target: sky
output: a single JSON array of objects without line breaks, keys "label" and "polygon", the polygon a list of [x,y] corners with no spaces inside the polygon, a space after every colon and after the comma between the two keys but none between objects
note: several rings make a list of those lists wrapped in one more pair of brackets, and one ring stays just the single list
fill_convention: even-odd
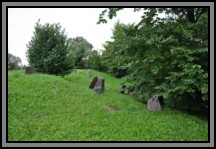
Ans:
[{"label": "sky", "polygon": [[133,8],[126,8],[123,10],[118,12],[116,17],[111,20],[108,19],[108,24],[96,24],[99,19],[99,14],[106,8],[8,8],[8,52],[12,54],[21,58],[23,64],[27,65],[28,63],[26,57],[27,45],[31,39],[33,35],[35,23],[40,19],[40,23],[43,25],[46,23],[59,23],[64,28],[68,38],[74,38],[78,36],[82,36],[89,42],[93,45],[93,50],[104,50],[103,45],[106,41],[111,41],[112,31],[114,25],[118,20],[122,23],[126,24],[131,23],[138,23],[141,19],[143,12],[133,12]]}]

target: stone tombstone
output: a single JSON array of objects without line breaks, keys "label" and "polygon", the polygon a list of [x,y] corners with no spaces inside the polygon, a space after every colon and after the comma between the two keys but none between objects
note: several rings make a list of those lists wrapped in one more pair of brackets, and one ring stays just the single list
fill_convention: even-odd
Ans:
[{"label": "stone tombstone", "polygon": [[127,85],[126,87],[126,85],[122,85],[120,88],[120,93],[124,94],[126,90]]},{"label": "stone tombstone", "polygon": [[88,68],[87,74],[88,78],[91,78],[92,74],[91,70],[89,69]]},{"label": "stone tombstone", "polygon": [[147,109],[150,111],[161,111],[161,106],[159,100],[159,96],[153,96],[152,98],[148,99],[147,104]]},{"label": "stone tombstone", "polygon": [[72,74],[76,74],[76,70],[75,68],[72,70]]},{"label": "stone tombstone", "polygon": [[95,91],[95,92],[99,93],[103,93],[104,91],[104,89],[105,79],[101,77],[95,77],[92,81],[89,87],[90,89],[94,89]]},{"label": "stone tombstone", "polygon": [[101,77],[99,77],[98,76],[97,81],[95,85],[94,89],[98,94],[99,92],[99,94],[104,92],[104,87],[105,79]]},{"label": "stone tombstone", "polygon": [[94,78],[91,83],[89,87],[91,89],[93,89],[94,88],[98,78],[97,76],[95,77]]},{"label": "stone tombstone", "polygon": [[28,66],[26,67],[25,68],[25,74],[32,74],[34,71],[33,67],[29,66]]}]

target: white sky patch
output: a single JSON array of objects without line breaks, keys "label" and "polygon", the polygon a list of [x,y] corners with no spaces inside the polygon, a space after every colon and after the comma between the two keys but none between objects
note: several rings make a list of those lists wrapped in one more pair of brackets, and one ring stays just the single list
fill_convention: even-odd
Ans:
[{"label": "white sky patch", "polygon": [[133,12],[133,8],[127,8],[121,11],[117,12],[117,16],[111,20],[107,19],[108,23],[106,24],[95,24],[98,22],[100,13],[106,8],[8,8],[8,49],[10,53],[21,58],[23,64],[28,64],[26,57],[27,45],[33,35],[35,23],[40,19],[40,23],[43,25],[46,23],[60,23],[60,24],[67,34],[68,38],[74,38],[78,36],[82,36],[89,42],[93,45],[93,49],[100,50],[104,50],[102,45],[107,41],[111,41],[112,31],[115,23],[119,20],[123,23],[127,24],[128,23],[138,23],[141,19],[142,14],[143,16],[143,11],[137,12]]}]

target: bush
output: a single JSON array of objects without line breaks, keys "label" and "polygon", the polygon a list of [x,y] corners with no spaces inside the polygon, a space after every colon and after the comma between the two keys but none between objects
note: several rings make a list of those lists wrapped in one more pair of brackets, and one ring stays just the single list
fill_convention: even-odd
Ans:
[{"label": "bush", "polygon": [[62,75],[69,74],[72,67],[70,60],[68,56],[68,52],[69,42],[66,35],[65,36],[64,30],[61,30],[61,28],[60,24],[50,24],[48,23],[44,25],[40,25],[39,21],[36,23],[34,35],[31,40],[27,46],[28,47],[27,54],[28,60],[31,66],[33,66],[36,71],[43,73],[58,75]]}]

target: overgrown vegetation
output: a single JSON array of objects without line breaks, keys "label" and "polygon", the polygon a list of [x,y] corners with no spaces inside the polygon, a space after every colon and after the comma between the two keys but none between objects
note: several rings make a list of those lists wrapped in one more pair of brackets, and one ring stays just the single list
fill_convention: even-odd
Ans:
[{"label": "overgrown vegetation", "polygon": [[[113,33],[114,42],[107,42],[105,45],[105,50],[102,55],[102,63],[106,69],[106,71],[118,77],[126,77],[128,82],[132,83],[136,90],[136,94],[144,104],[148,98],[156,94],[164,96],[166,105],[174,108],[201,113],[204,111],[208,111],[208,104],[209,100],[208,95],[208,17],[208,8],[142,8],[136,9],[135,7],[134,11],[142,11],[144,12],[140,22],[137,24],[130,24],[126,25],[119,22],[115,25]],[[118,11],[122,10],[123,8],[110,8],[103,11],[100,16],[98,23],[107,23],[106,16],[110,19],[116,16]]]},{"label": "overgrown vegetation", "polygon": [[21,64],[22,62],[20,58],[16,56],[12,55],[14,54],[8,53],[8,69],[11,70],[16,69],[20,69],[21,68]]},{"label": "overgrown vegetation", "polygon": [[101,69],[100,64],[100,54],[95,50],[92,51],[93,47],[91,43],[90,43],[84,38],[80,36],[73,38],[68,38],[66,34],[64,29],[62,30],[61,24],[52,24],[46,23],[45,25],[41,25],[39,20],[36,24],[35,28],[34,35],[28,45],[27,55],[30,66],[31,65],[39,72],[48,74],[61,75],[65,75],[69,73],[73,68],[92,68],[97,70]]},{"label": "overgrown vegetation", "polygon": [[70,40],[70,45],[69,50],[70,56],[73,60],[73,67],[80,68],[89,68],[89,65],[88,60],[93,48],[92,44],[87,41],[87,40],[82,37],[75,37],[77,38],[72,38],[68,39]]},{"label": "overgrown vegetation", "polygon": [[41,25],[39,20],[36,24],[35,28],[34,35],[31,40],[27,46],[28,47],[27,51],[27,55],[30,66],[31,65],[39,72],[48,74],[63,75],[68,74],[70,71],[72,67],[72,62],[70,57],[69,56],[69,44],[70,44],[66,34],[64,30],[62,30],[61,26],[58,22],[58,24],[52,24],[46,23],[45,25]]},{"label": "overgrown vegetation", "polygon": [[187,114],[166,108],[161,111],[156,113],[147,111],[146,105],[137,102],[134,97],[119,93],[119,85],[122,79],[117,79],[106,74],[96,71],[92,71],[93,76],[100,76],[105,78],[105,94],[99,95],[91,89],[87,89],[92,80],[87,77],[87,70],[81,70],[77,69],[77,74],[69,75],[62,77],[37,73],[25,76],[24,71],[8,71],[8,140],[11,141],[208,141],[208,122]]},{"label": "overgrown vegetation", "polygon": [[[115,25],[113,29],[113,41],[107,41],[104,45],[105,50],[102,54],[93,48],[92,44],[82,37],[68,38],[60,24],[49,24],[41,25],[39,21],[36,23],[34,35],[28,45],[27,55],[29,63],[38,72],[30,75],[24,75],[24,70],[14,71],[8,70],[8,140],[29,141],[51,140],[56,141],[78,141],[82,140],[87,141],[114,141],[118,140],[129,141],[208,141],[208,123],[206,121],[177,110],[182,110],[200,115],[204,114],[207,119],[209,101],[208,92],[208,8],[135,8],[134,11],[144,11],[143,16],[138,24],[124,24],[119,21]],[[105,77],[105,93],[100,95],[88,88],[92,78],[87,78],[87,70],[79,68],[91,68],[94,76]],[[154,95],[159,95],[164,97],[165,106],[161,112],[151,112],[147,111],[146,104],[147,100]],[[118,11],[124,8],[110,8],[104,10],[99,17],[99,23],[107,23],[106,15],[110,20],[116,16]],[[8,65],[11,69],[18,68],[21,62],[20,58],[8,54]],[[121,85],[125,85],[129,88],[134,90],[133,94],[128,95],[119,93],[119,89]],[[77,68],[77,74],[69,74],[73,68]]]}]

